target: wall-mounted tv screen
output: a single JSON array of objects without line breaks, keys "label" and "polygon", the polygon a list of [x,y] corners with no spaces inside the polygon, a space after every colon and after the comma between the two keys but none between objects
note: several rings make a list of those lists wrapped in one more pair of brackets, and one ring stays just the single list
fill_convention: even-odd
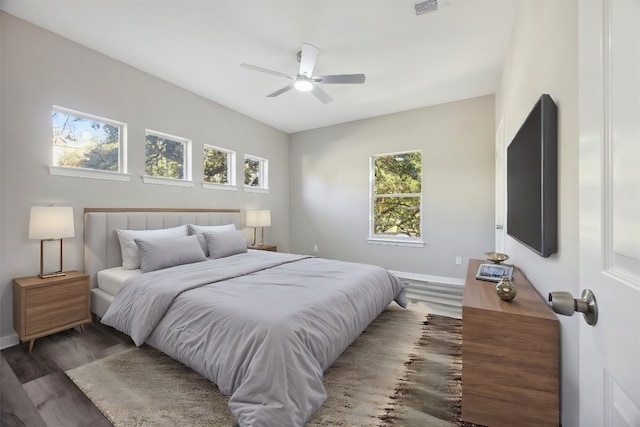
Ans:
[{"label": "wall-mounted tv screen", "polygon": [[557,251],[557,106],[549,95],[543,94],[525,120],[507,149],[507,234],[543,257],[547,257]]}]

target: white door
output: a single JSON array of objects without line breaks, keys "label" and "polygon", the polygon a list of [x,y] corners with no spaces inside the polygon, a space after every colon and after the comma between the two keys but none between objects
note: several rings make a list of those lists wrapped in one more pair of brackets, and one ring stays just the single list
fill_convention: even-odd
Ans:
[{"label": "white door", "polygon": [[504,137],[504,120],[502,117],[496,130],[495,151],[495,239],[495,252],[504,253],[505,233],[504,227],[506,215],[506,163],[505,161],[506,157]]},{"label": "white door", "polygon": [[580,233],[580,287],[593,290],[599,307],[599,320],[593,327],[580,320],[580,427],[640,426],[640,0],[589,0],[579,2],[579,33],[580,55],[579,67],[580,151],[579,159]]}]

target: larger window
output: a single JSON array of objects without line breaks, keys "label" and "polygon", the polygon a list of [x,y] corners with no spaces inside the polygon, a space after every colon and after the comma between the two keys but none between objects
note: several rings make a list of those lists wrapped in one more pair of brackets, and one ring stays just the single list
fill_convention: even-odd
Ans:
[{"label": "larger window", "polygon": [[371,218],[370,239],[375,240],[382,240],[413,243],[421,243],[422,167],[422,153],[418,151],[406,152],[371,156]]},{"label": "larger window", "polygon": [[154,131],[147,130],[145,134],[145,174],[149,177],[156,177],[177,180],[191,180],[190,161],[190,157],[191,141],[187,139]]},{"label": "larger window", "polygon": [[124,146],[125,142],[126,124],[96,116],[71,110],[65,108],[54,106],[52,113],[53,141],[53,154],[52,167],[75,168],[105,172],[126,173],[124,154],[126,150]]}]

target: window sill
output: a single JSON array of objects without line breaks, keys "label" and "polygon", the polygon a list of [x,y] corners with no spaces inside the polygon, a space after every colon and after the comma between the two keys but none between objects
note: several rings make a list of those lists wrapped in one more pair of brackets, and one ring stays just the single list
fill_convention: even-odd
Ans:
[{"label": "window sill", "polygon": [[117,181],[128,182],[130,181],[131,177],[130,175],[117,172],[103,171],[90,169],[66,167],[50,166],[49,171],[50,175],[55,176],[62,176],[82,178],[97,179]]},{"label": "window sill", "polygon": [[142,179],[145,184],[151,184],[172,186],[189,187],[193,187],[194,185],[193,181],[175,179],[169,178],[159,177],[143,176]]},{"label": "window sill", "polygon": [[424,241],[420,240],[390,239],[392,238],[369,238],[368,241],[369,244],[380,245],[394,246],[413,247],[424,247],[425,245]]},{"label": "window sill", "polygon": [[269,193],[269,189],[268,188],[264,188],[252,187],[245,186],[244,189],[245,192],[249,192],[258,193],[268,194]]},{"label": "window sill", "polygon": [[218,190],[233,191],[237,191],[238,187],[234,185],[226,184],[220,184],[207,182],[203,182],[202,184],[203,188],[208,189]]}]

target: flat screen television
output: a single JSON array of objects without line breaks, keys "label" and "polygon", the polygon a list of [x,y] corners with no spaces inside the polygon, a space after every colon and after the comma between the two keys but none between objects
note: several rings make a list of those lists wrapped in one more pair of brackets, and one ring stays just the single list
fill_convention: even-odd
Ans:
[{"label": "flat screen television", "polygon": [[557,251],[557,106],[549,95],[543,94],[533,108],[514,137],[507,149],[507,234],[543,257],[548,257]]}]

